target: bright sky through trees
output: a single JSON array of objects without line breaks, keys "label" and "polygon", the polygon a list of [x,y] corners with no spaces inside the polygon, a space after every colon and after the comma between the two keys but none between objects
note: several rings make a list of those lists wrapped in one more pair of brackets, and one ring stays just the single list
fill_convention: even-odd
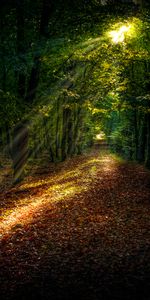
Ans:
[{"label": "bright sky through trees", "polygon": [[111,31],[110,33],[110,37],[111,37],[113,42],[116,43],[123,42],[125,38],[125,33],[127,33],[130,29],[131,28],[129,24],[129,26],[124,26],[126,25],[122,26],[117,30],[115,31]]}]

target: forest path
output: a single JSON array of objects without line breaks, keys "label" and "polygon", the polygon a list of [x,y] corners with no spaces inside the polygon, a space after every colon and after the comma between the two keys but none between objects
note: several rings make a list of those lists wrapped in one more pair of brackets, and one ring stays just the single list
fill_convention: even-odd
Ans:
[{"label": "forest path", "polygon": [[2,210],[1,225],[1,276],[2,280],[1,299],[43,299],[63,300],[78,299],[93,300],[118,299],[122,300],[133,299],[148,300],[149,279],[150,265],[149,248],[150,244],[149,225],[150,173],[141,166],[136,164],[132,164],[118,160],[101,146],[95,145],[92,152],[68,160],[58,165],[53,168],[51,164],[45,169],[46,173],[38,169],[21,184],[0,194]]}]

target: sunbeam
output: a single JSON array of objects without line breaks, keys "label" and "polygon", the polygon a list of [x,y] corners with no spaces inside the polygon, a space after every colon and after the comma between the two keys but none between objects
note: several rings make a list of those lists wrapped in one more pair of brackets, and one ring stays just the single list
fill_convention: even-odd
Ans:
[{"label": "sunbeam", "polygon": [[90,189],[90,185],[96,177],[98,172],[99,168],[105,172],[109,174],[114,168],[114,162],[112,158],[106,154],[104,156],[100,156],[96,158],[89,157],[87,161],[82,163],[77,167],[73,171],[70,167],[66,170],[62,171],[50,178],[45,179],[41,180],[33,181],[33,183],[23,183],[18,189],[21,198],[21,191],[23,194],[24,190],[29,190],[33,188],[41,188],[40,196],[34,196],[26,197],[22,200],[18,198],[16,201],[16,206],[10,210],[4,210],[1,218],[0,231],[1,238],[14,233],[17,227],[21,227],[26,226],[32,222],[35,216],[48,208],[53,210],[58,202],[62,201],[67,204],[67,201],[71,199],[75,195],[79,196]]}]

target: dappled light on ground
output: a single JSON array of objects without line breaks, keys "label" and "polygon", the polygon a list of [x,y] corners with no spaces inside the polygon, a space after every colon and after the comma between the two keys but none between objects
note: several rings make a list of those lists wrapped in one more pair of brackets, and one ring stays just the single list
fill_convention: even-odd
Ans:
[{"label": "dappled light on ground", "polygon": [[0,230],[1,237],[6,234],[8,234],[12,230],[13,234],[18,226],[24,226],[29,223],[33,221],[34,215],[39,212],[37,211],[44,210],[47,206],[51,206],[59,201],[63,201],[65,202],[73,196],[81,193],[88,190],[90,187],[91,183],[97,175],[99,168],[104,172],[111,172],[114,163],[112,159],[106,152],[104,156],[94,157],[89,156],[85,163],[83,162],[72,171],[72,167],[60,172],[56,175],[51,178],[47,178],[23,184],[16,190],[20,192],[20,197],[21,199],[21,192],[22,194],[29,189],[34,188],[40,188],[40,195],[34,198],[30,198],[26,197],[23,200],[19,199],[19,194],[18,196],[16,202],[15,200],[16,207],[2,211],[2,215],[1,219]]},{"label": "dappled light on ground", "polygon": [[41,175],[35,174],[28,177],[24,183],[12,188],[4,195],[0,195],[3,203],[1,228],[2,232],[1,241],[1,261],[3,281],[1,299],[8,300],[20,299],[63,300],[77,299],[98,300],[100,294],[102,299],[116,299],[121,300],[134,299],[137,291],[141,300],[147,300],[148,275],[149,271],[149,257],[148,253],[149,245],[149,220],[150,174],[143,167],[119,161],[107,151],[100,152],[97,147],[87,155],[79,156],[60,164],[55,171]]}]

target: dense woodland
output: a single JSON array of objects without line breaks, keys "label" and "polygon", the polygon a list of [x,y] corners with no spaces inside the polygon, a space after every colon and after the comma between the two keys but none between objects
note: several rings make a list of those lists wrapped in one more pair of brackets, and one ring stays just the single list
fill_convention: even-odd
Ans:
[{"label": "dense woodland", "polygon": [[0,0],[0,211],[0,287],[2,300],[78,300],[149,300],[150,290],[150,238],[149,231],[150,217],[149,210],[150,188],[150,5],[148,0],[23,0]]},{"label": "dense woodland", "polygon": [[[11,158],[14,171],[14,182],[19,181],[23,176],[24,166],[28,159],[32,159],[45,151],[49,154],[49,160],[53,162],[63,161],[69,156],[81,153],[88,147],[92,145],[95,135],[101,131],[105,133],[109,144],[112,150],[117,152],[129,160],[135,160],[145,164],[149,169],[150,165],[150,57],[150,32],[149,5],[144,1],[121,1],[119,5],[117,1],[60,1],[40,0],[36,1],[24,0],[6,1],[1,1],[0,24],[0,95],[0,148],[3,153]],[[120,40],[112,40],[111,33],[122,35]],[[121,27],[126,30],[119,33]]]}]

